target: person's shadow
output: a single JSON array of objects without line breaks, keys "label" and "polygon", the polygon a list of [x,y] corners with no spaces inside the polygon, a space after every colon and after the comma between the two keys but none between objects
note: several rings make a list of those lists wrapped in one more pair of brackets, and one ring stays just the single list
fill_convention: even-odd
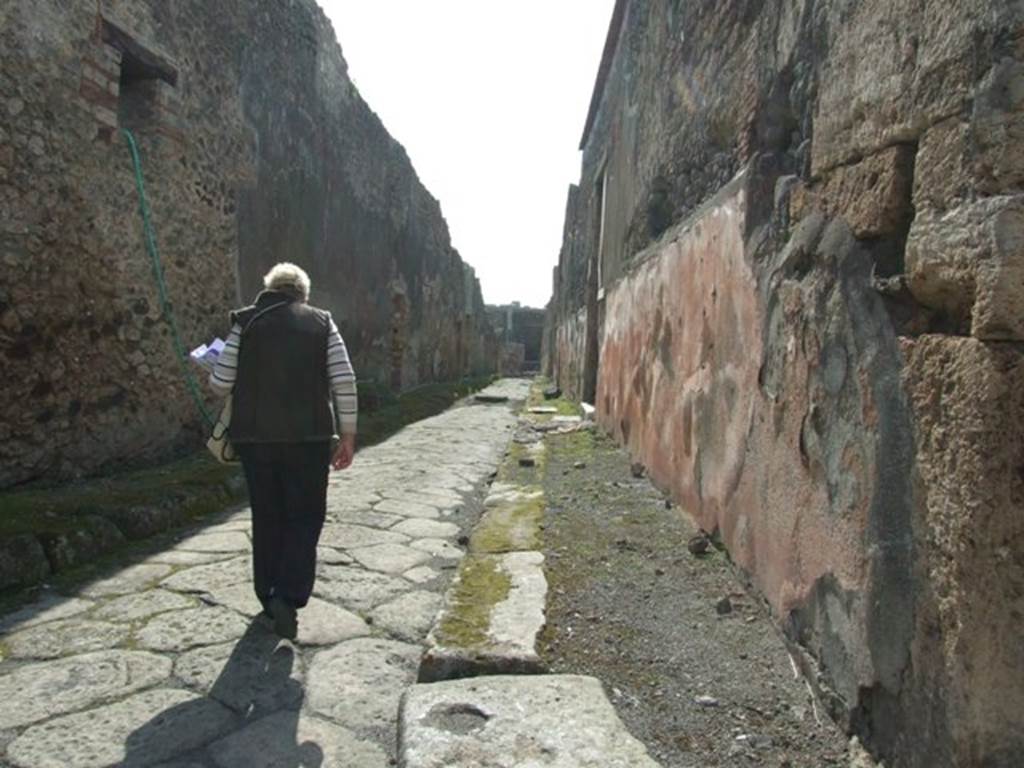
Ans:
[{"label": "person's shadow", "polygon": [[[205,747],[218,766],[246,768],[319,768],[324,762],[323,749],[313,741],[298,743],[299,714],[305,694],[301,682],[292,675],[295,665],[294,650],[278,638],[261,619],[253,619],[225,662],[218,661],[215,649],[196,651],[179,660],[174,673],[196,684],[217,675],[207,694],[197,699],[188,691],[151,691],[149,696],[168,698],[170,705],[127,737],[123,767],[148,766],[167,761],[180,760]],[[224,664],[218,674],[213,671],[220,662]]]}]

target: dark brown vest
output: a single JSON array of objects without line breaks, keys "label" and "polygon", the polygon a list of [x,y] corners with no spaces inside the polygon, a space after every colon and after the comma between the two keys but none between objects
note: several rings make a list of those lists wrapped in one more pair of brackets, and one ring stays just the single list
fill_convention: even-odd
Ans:
[{"label": "dark brown vest", "polygon": [[330,320],[329,313],[296,300],[281,291],[263,291],[253,306],[232,312],[232,320],[242,328],[229,434],[233,443],[305,442],[330,440],[334,433],[326,359]]}]

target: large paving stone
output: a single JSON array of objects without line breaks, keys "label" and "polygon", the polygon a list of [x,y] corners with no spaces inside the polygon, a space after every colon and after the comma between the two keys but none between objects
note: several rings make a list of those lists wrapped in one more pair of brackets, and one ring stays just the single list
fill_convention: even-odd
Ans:
[{"label": "large paving stone", "polygon": [[466,554],[464,550],[443,539],[431,538],[426,538],[414,541],[409,546],[417,550],[428,553],[432,557],[448,560],[459,560]]},{"label": "large paving stone", "polygon": [[374,546],[352,550],[351,553],[357,562],[371,570],[394,574],[398,574],[431,560],[431,555],[423,551],[399,544],[381,544]]},{"label": "large paving stone", "polygon": [[236,554],[228,552],[196,552],[181,550],[169,550],[149,556],[143,563],[164,563],[177,566],[186,565],[197,565],[215,562],[232,558]]},{"label": "large paving stone", "polygon": [[330,565],[349,565],[354,562],[353,558],[348,554],[340,550],[325,546],[319,546],[317,549],[317,562]]},{"label": "large paving stone", "polygon": [[403,579],[354,567],[332,567],[323,569],[323,577],[318,579],[314,588],[314,593],[319,596],[362,612],[368,612],[378,605],[412,588],[411,584]]},{"label": "large paving stone", "polygon": [[429,636],[419,672],[420,682],[427,682],[471,675],[540,672],[543,668],[536,646],[537,638],[544,625],[547,585],[543,570],[543,555],[538,552],[517,552],[500,555],[471,555],[464,559],[445,598],[445,606]]},{"label": "large paving stone", "polygon": [[263,610],[263,606],[257,598],[252,585],[247,582],[225,586],[215,587],[203,595],[204,601],[212,602],[230,609],[250,618],[259,615]]},{"label": "large paving stone", "polygon": [[447,768],[451,766],[472,766],[476,768],[515,768],[523,765],[550,768],[657,768],[658,764],[648,755],[643,745],[628,732],[603,692],[600,682],[594,678],[568,675],[484,677],[412,686],[401,699],[399,757],[402,768]]},{"label": "large paving stone", "polygon": [[161,585],[174,591],[201,593],[221,587],[250,581],[252,577],[251,557],[245,556],[207,564],[190,567],[177,572],[162,581]]},{"label": "large paving stone", "polygon": [[80,594],[86,597],[100,597],[127,594],[144,590],[154,585],[172,571],[172,566],[168,564],[151,563],[131,566],[110,577],[91,583],[81,590]]},{"label": "large paving stone", "polygon": [[374,511],[393,514],[405,517],[433,519],[440,517],[439,507],[420,502],[392,499],[386,499],[374,506]]},{"label": "large paving stone", "polygon": [[387,529],[407,518],[401,516],[372,511],[368,508],[363,510],[338,510],[330,509],[330,501],[329,504],[328,519],[333,522],[356,524],[376,528]]},{"label": "large paving stone", "polygon": [[220,643],[241,637],[249,623],[235,612],[221,606],[202,606],[197,608],[161,614],[152,619],[136,635],[139,646],[148,649],[166,651],[182,651],[199,646]]},{"label": "large paving stone", "polygon": [[117,645],[130,633],[127,625],[73,618],[39,625],[12,633],[2,643],[8,655],[14,658],[37,659],[45,659],[92,651],[108,649]]},{"label": "large paving stone", "polygon": [[118,702],[84,712],[69,715],[29,728],[8,746],[7,758],[15,768],[102,768],[115,765],[121,768],[140,768],[161,762],[199,747],[221,735],[231,727],[233,718],[230,711],[215,701],[183,690],[159,689],[140,693]]},{"label": "large paving stone", "polygon": [[293,766],[335,766],[347,768],[385,768],[390,765],[388,756],[381,748],[371,742],[360,740],[348,730],[335,724],[297,712],[280,712],[269,716],[211,745],[209,751],[217,765],[223,768],[281,768]]},{"label": "large paving stone", "polygon": [[237,515],[221,523],[204,527],[198,534],[205,535],[238,531],[249,532],[252,526],[251,519],[251,512],[247,510],[244,514]]},{"label": "large paving stone", "polygon": [[362,618],[351,612],[326,601],[312,597],[306,607],[300,609],[297,642],[301,645],[308,646],[329,645],[353,638],[371,634],[371,628]]},{"label": "large paving stone", "polygon": [[376,608],[371,615],[374,626],[380,627],[399,639],[414,642],[421,642],[427,635],[442,603],[441,594],[418,590],[401,596]]},{"label": "large paving stone", "polygon": [[409,541],[409,537],[401,534],[360,525],[329,523],[324,526],[320,538],[320,543],[329,546],[344,549],[349,549],[365,547],[383,544],[402,544]]},{"label": "large paving stone", "polygon": [[404,578],[417,584],[424,584],[434,580],[441,575],[438,571],[428,566],[418,566],[403,573]]},{"label": "large paving stone", "polygon": [[250,550],[250,540],[244,532],[238,531],[229,531],[217,533],[202,533],[188,538],[178,543],[173,549],[180,550],[202,552],[241,552]]},{"label": "large paving stone", "polygon": [[459,535],[461,529],[457,524],[424,519],[416,518],[407,520],[395,526],[390,530],[417,539],[433,538],[437,539],[452,538]]},{"label": "large paving stone", "polygon": [[46,622],[69,618],[86,612],[94,606],[93,601],[55,595],[51,595],[40,599],[0,619],[0,634],[11,632],[18,629],[26,629]]},{"label": "large paving stone", "polygon": [[127,651],[100,651],[42,663],[34,663],[19,667],[0,677],[0,721],[4,728],[16,728],[41,720],[82,709],[103,700],[123,696],[158,683],[170,675],[171,660],[150,653]]},{"label": "large paving stone", "polygon": [[307,691],[307,704],[313,711],[351,728],[370,729],[395,722],[399,698],[403,689],[415,680],[417,663],[420,655],[419,646],[375,638],[358,638],[319,653],[314,657],[308,676]]},{"label": "large paving stone", "polygon": [[161,589],[153,589],[144,592],[117,597],[103,603],[96,608],[90,616],[95,619],[118,622],[132,622],[141,620],[163,612],[188,608],[196,606],[196,600],[174,592]]},{"label": "large paving stone", "polygon": [[412,490],[397,490],[387,494],[385,498],[401,501],[406,501],[423,504],[440,508],[449,508],[461,506],[464,502],[463,498],[460,494],[453,491],[446,491],[435,490],[425,491],[418,489]]},{"label": "large paving stone", "polygon": [[174,664],[174,674],[191,688],[209,696],[239,713],[268,713],[283,707],[297,708],[304,696],[301,667],[292,648],[278,639],[268,628],[254,628],[238,641],[200,648],[182,654]]}]

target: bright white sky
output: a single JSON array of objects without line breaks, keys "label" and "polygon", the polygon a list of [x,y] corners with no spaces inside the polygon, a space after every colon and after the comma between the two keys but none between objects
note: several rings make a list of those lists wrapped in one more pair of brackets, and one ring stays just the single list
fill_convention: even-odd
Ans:
[{"label": "bright white sky", "polygon": [[552,268],[557,264],[568,184],[578,182],[580,169],[579,143],[614,0],[319,0],[334,26],[355,85],[392,135],[405,147],[422,182],[440,202],[455,248],[477,270],[486,303],[501,304],[515,300],[541,308],[550,297]]}]

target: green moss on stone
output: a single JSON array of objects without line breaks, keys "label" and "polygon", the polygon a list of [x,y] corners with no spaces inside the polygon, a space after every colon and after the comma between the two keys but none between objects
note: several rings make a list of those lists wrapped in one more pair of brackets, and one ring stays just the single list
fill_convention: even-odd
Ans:
[{"label": "green moss on stone", "polygon": [[471,650],[485,645],[489,642],[488,631],[492,612],[495,606],[506,599],[511,589],[511,579],[500,567],[497,559],[489,556],[471,556],[464,558],[460,567],[457,583],[453,585],[450,601],[438,628],[438,643],[446,647]]},{"label": "green moss on stone", "polygon": [[523,487],[522,491],[527,497],[488,508],[471,535],[469,547],[471,552],[497,554],[513,551],[539,550],[541,546],[541,525],[545,508],[543,495],[538,487]]}]

